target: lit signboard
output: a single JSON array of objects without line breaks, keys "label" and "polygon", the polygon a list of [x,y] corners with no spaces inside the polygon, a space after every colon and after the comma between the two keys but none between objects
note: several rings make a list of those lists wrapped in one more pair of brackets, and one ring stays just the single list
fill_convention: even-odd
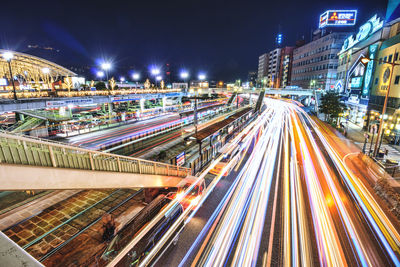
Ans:
[{"label": "lit signboard", "polygon": [[360,27],[358,32],[355,36],[351,35],[345,40],[341,50],[341,53],[353,47],[358,43],[365,40],[383,27],[383,21],[375,15],[375,16],[371,18],[368,22],[364,24]]},{"label": "lit signboard", "polygon": [[361,88],[363,80],[363,77],[355,77],[351,79],[350,86],[352,89],[356,89]]},{"label": "lit signboard", "polygon": [[320,16],[319,28],[321,28],[333,26],[350,26],[355,25],[356,21],[357,11],[355,10],[329,10],[325,12]]},{"label": "lit signboard", "polygon": [[176,156],[176,164],[177,166],[181,166],[184,165],[185,161],[185,152],[184,152],[180,153],[180,154]]},{"label": "lit signboard", "polygon": [[8,84],[7,79],[3,78],[0,78],[0,86],[7,86]]},{"label": "lit signboard", "polygon": [[[365,76],[364,86],[363,88],[362,95],[365,97],[369,95],[369,90],[372,82],[372,78],[374,70],[375,65],[373,60],[370,60],[367,65]],[[374,44],[369,47],[369,58],[371,59],[375,59],[378,49],[378,44]]]}]

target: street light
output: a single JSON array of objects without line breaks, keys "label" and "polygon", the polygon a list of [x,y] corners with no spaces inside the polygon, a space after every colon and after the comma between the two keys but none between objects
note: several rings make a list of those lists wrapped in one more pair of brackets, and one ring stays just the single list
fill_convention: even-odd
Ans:
[{"label": "street light", "polygon": [[101,64],[101,69],[105,71],[107,80],[108,82],[108,72],[111,68],[112,67],[110,62],[105,62]]},{"label": "street light", "polygon": [[151,69],[151,73],[155,78],[155,87],[157,87],[157,83],[160,72],[161,72],[159,68],[153,68]]},{"label": "street light", "polygon": [[160,73],[160,69],[156,68],[154,68],[151,70],[151,74],[155,76],[159,75]]},{"label": "street light", "polygon": [[136,87],[135,88],[139,87],[138,86],[138,81],[140,78],[140,74],[138,73],[133,73],[132,76],[133,80],[137,81],[136,82]]},{"label": "street light", "polygon": [[125,82],[125,78],[124,77],[120,77],[120,81],[121,83]]},{"label": "street light", "polygon": [[[197,139],[197,131],[198,133],[197,126],[198,122],[197,113],[197,102],[198,94],[200,89],[198,88],[194,88],[195,92],[195,99],[194,114],[194,118],[195,134]],[[198,75],[198,79],[201,81],[202,81],[206,79],[206,75],[201,73]],[[201,87],[201,84],[200,85]]]},{"label": "street light", "polygon": [[380,60],[368,58],[363,56],[360,60],[362,64],[366,65],[367,64],[371,61],[379,61],[380,64],[388,64],[391,66],[391,70],[387,69],[386,68],[385,74],[387,70],[388,71],[389,71],[387,79],[389,80],[388,87],[386,93],[383,107],[382,111],[382,115],[380,119],[377,138],[375,145],[373,156],[373,157],[377,157],[376,156],[380,147],[380,141],[383,127],[383,123],[385,112],[386,114],[387,103],[389,95],[391,84],[394,68],[396,66],[400,65],[400,64],[397,63]]},{"label": "street light", "polygon": [[102,79],[104,76],[104,72],[102,71],[98,71],[96,74],[99,79],[100,77],[101,82],[102,80]]},{"label": "street light", "polygon": [[4,52],[2,56],[8,63],[10,75],[10,77],[12,84],[13,88],[13,92],[14,100],[17,100],[17,96],[16,91],[14,80],[11,67],[11,60],[12,60],[14,56],[12,52],[8,51],[6,52]]},{"label": "street light", "polygon": [[132,77],[135,81],[138,81],[140,78],[140,74],[138,73],[134,73],[133,72]]},{"label": "street light", "polygon": [[[184,82],[185,83],[187,83],[187,81],[189,77],[189,73],[186,71],[182,71],[180,74],[180,76]],[[189,88],[189,84],[188,83],[187,89]]]}]

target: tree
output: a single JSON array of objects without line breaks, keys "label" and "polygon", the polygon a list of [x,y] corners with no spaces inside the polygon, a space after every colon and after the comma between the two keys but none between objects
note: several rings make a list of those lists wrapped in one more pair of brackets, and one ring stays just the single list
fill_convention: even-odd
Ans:
[{"label": "tree", "polygon": [[97,82],[95,85],[96,90],[102,90],[106,89],[106,87],[105,83],[100,81],[101,82]]},{"label": "tree", "polygon": [[338,118],[340,114],[344,112],[345,106],[341,101],[340,103],[340,97],[337,93],[331,92],[327,92],[326,94],[321,97],[321,103],[319,108],[320,112],[324,113],[325,115],[325,120],[331,120],[334,118]]}]

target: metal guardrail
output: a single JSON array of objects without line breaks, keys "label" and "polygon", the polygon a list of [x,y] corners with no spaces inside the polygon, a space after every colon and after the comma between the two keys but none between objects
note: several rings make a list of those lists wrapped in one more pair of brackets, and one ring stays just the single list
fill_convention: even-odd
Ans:
[{"label": "metal guardrail", "polygon": [[28,165],[34,166],[66,168],[87,170],[100,171],[106,171],[130,173],[184,177],[191,173],[191,169],[168,164],[150,161],[124,156],[90,150],[67,145],[36,138],[30,138],[1,131],[0,134],[0,163]]}]

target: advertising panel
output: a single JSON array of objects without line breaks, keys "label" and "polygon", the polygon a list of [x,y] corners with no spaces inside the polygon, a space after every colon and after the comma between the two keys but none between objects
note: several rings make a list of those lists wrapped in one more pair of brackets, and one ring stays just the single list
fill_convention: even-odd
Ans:
[{"label": "advertising panel", "polygon": [[355,25],[356,21],[357,11],[355,10],[329,10],[325,12],[320,16],[319,28],[321,28],[333,26],[351,26]]}]

